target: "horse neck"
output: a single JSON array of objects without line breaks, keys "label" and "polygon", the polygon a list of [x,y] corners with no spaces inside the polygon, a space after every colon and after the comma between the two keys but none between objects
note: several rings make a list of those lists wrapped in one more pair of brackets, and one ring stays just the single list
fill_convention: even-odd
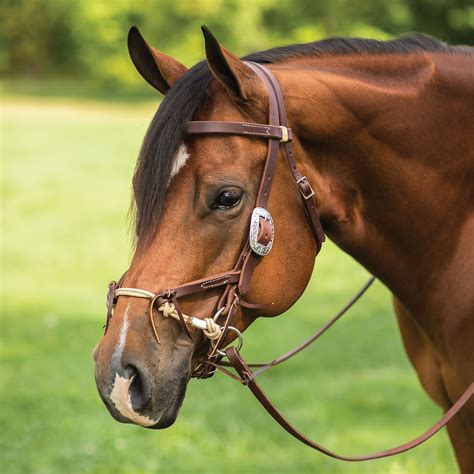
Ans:
[{"label": "horse neck", "polygon": [[[444,272],[453,260],[463,237],[468,215],[472,215],[474,199],[473,120],[474,101],[472,55],[435,56],[426,54],[406,55],[326,58],[293,64],[292,75],[287,69],[276,70],[283,85],[290,118],[301,146],[307,172],[315,186],[322,222],[330,238],[385,283],[406,306],[415,312],[427,306],[431,297],[449,273]],[[297,71],[298,85],[289,82]]]}]

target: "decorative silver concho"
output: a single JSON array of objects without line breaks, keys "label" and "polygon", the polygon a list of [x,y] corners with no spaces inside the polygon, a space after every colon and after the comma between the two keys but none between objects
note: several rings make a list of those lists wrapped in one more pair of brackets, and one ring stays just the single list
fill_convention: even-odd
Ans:
[{"label": "decorative silver concho", "polygon": [[[272,217],[270,213],[266,209],[259,207],[255,207],[252,213],[249,232],[249,241],[251,249],[257,254],[261,256],[267,255],[271,250],[274,238],[274,225]],[[271,238],[267,245],[264,245],[258,242],[259,227],[260,223],[260,218],[262,218],[270,224],[271,228]]]}]

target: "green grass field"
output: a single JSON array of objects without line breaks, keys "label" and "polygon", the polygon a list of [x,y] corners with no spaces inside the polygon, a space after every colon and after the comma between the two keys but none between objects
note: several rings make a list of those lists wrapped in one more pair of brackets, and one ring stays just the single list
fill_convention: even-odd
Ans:
[{"label": "green grass field", "polygon": [[[293,440],[268,417],[247,390],[221,374],[207,381],[191,381],[181,414],[173,427],[160,432],[116,423],[106,411],[95,389],[91,351],[103,331],[106,282],[124,272],[130,257],[127,217],[133,167],[139,146],[155,107],[152,103],[117,103],[14,95],[14,89],[3,96],[1,134],[2,249],[1,402],[1,473],[150,473],[163,472],[230,473],[441,473],[457,471],[445,431],[416,450],[397,457],[368,463],[348,464],[328,459]],[[355,308],[316,345],[292,361],[261,376],[262,386],[297,426],[318,441],[343,454],[360,454],[390,447],[419,434],[440,416],[440,410],[425,396],[404,354],[387,290],[378,282]],[[244,354],[249,359],[269,359],[287,350],[322,324],[367,278],[366,272],[329,242],[318,259],[314,277],[303,298],[291,311],[277,319],[260,321],[246,332]]]}]

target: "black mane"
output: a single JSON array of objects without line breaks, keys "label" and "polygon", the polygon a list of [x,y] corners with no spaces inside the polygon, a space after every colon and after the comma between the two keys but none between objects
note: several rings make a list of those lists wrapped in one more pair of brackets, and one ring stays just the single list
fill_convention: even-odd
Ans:
[{"label": "black mane", "polygon": [[[168,182],[170,178],[173,159],[183,139],[187,123],[200,108],[204,106],[208,98],[208,90],[212,77],[206,62],[202,61],[193,67],[176,82],[163,99],[147,131],[140,153],[133,180],[135,217],[135,230],[138,237],[156,231],[163,210]],[[414,34],[387,41],[346,38],[332,38],[312,43],[284,46],[250,54],[242,59],[262,63],[272,63],[302,56],[315,56],[320,57],[355,54],[404,54],[416,52],[436,52],[443,53],[472,52],[472,48],[450,46],[429,36]]]}]

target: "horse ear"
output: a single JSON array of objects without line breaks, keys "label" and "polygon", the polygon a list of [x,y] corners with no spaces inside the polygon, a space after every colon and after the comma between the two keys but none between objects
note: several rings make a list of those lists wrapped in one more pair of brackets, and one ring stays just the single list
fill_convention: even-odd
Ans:
[{"label": "horse ear", "polygon": [[147,43],[137,28],[134,25],[130,30],[128,36],[128,50],[133,63],[138,71],[146,81],[164,95],[176,80],[187,71],[187,68],[179,62],[167,55],[158,51]]},{"label": "horse ear", "polygon": [[236,98],[246,101],[253,97],[262,91],[263,84],[257,76],[245,63],[222,46],[216,39],[206,26],[201,26],[205,41],[206,58],[213,76]]}]

